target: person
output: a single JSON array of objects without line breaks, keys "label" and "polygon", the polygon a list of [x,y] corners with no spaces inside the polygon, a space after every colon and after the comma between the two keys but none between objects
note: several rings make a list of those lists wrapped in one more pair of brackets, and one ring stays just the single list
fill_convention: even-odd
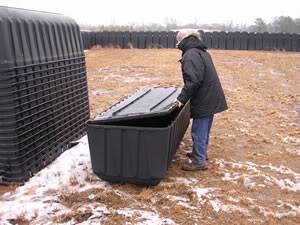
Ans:
[{"label": "person", "polygon": [[200,33],[193,30],[185,30],[183,31],[179,31],[176,37],[177,41],[177,46],[182,52],[181,67],[184,84],[181,92],[177,98],[176,103],[180,107],[190,100],[191,107],[192,129],[192,135],[193,145],[192,152],[187,153],[187,155],[191,160],[182,166],[183,170],[187,171],[206,170],[208,167],[208,160],[207,151],[209,140],[209,136],[213,121],[214,114],[224,111],[228,109],[226,99],[219,79],[211,57],[204,42],[200,38]]}]

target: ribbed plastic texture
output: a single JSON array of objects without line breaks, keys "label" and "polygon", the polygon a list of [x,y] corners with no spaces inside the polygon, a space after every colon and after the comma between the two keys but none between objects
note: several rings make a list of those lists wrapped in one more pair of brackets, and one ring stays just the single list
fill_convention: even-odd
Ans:
[{"label": "ribbed plastic texture", "polygon": [[[87,121],[88,136],[90,148],[92,167],[94,172],[102,179],[113,182],[123,182],[146,185],[157,185],[163,178],[182,139],[189,125],[190,117],[190,102],[180,109],[177,107],[170,111],[163,110],[152,116],[140,114],[138,117],[118,120],[108,122],[103,119]],[[148,99],[145,95],[139,98],[140,103]],[[125,105],[121,102],[129,102],[130,97],[115,105]],[[116,107],[111,107],[104,115],[114,111]],[[174,101],[176,97],[173,95],[166,99]],[[173,89],[166,89],[167,92]]]},{"label": "ribbed plastic texture", "polygon": [[[229,32],[205,32],[200,30],[199,32],[202,34],[202,38],[208,48],[218,49],[239,50],[268,50],[266,51],[279,50],[300,52],[300,34],[296,33],[291,34],[285,33],[267,33]],[[97,45],[104,47],[113,47],[127,48],[131,47],[136,48],[176,48],[176,36],[177,32],[170,31],[168,32],[160,32],[156,31],[150,32],[109,32],[105,31],[101,32],[84,32],[83,30],[82,34],[85,50]]]},{"label": "ribbed plastic texture", "polygon": [[89,117],[89,112],[85,60],[79,27],[73,19],[56,14],[4,7],[0,7],[0,131],[0,183],[22,182],[51,162],[63,151],[67,149],[71,142],[81,137],[85,132],[85,123]]}]

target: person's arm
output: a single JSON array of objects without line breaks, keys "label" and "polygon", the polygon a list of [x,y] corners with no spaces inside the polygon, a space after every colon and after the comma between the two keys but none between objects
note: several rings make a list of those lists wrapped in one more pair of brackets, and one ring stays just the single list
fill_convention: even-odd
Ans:
[{"label": "person's arm", "polygon": [[186,53],[189,54],[183,60],[182,65],[182,69],[184,82],[184,86],[181,92],[177,98],[177,99],[180,103],[185,104],[193,95],[200,87],[203,80],[204,72],[204,65],[201,56],[195,53]]}]

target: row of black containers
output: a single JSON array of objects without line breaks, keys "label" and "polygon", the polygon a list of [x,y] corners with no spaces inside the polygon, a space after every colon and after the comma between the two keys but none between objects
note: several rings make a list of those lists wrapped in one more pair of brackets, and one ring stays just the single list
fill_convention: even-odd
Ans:
[{"label": "row of black containers", "polygon": [[[198,31],[202,33],[203,40],[206,44],[208,48],[216,49],[239,50],[276,50],[293,51],[300,52],[300,34],[278,33],[274,33],[232,32],[208,32]],[[127,48],[138,48],[142,49],[147,48],[176,48],[176,36],[177,32],[160,32],[156,31],[152,32],[110,32],[105,31],[101,32],[82,32],[83,40],[85,50],[95,46]]]},{"label": "row of black containers", "polygon": [[85,50],[91,48],[95,46],[109,47],[130,48],[138,48],[142,49],[149,48],[175,48],[176,42],[176,33],[174,32],[115,32],[89,32],[83,31],[82,34],[84,46]]},{"label": "row of black containers", "polygon": [[75,21],[63,15],[41,12],[4,7],[0,7],[0,159],[0,183],[17,183],[26,181],[33,174],[49,164],[64,151],[72,146],[73,142],[85,134],[87,123],[92,165],[94,172],[104,180],[119,182],[126,182],[149,185],[156,185],[163,177],[189,124],[189,102],[181,110],[173,103],[181,89],[174,88],[156,88],[144,89],[118,103],[94,119],[89,120],[89,108],[85,61],[81,36],[79,28]]}]

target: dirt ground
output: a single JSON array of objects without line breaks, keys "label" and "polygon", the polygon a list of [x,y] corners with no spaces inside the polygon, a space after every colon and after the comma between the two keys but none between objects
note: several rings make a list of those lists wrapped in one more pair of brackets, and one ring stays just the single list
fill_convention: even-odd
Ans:
[{"label": "dirt ground", "polygon": [[[183,172],[180,166],[187,160],[185,155],[191,148],[191,137],[189,128],[178,150],[176,158],[169,169],[163,182],[158,186],[146,188],[129,185],[113,185],[114,189],[126,194],[121,197],[105,190],[98,189],[93,191],[96,197],[106,204],[111,209],[117,210],[126,207],[137,210],[146,209],[157,213],[163,218],[169,219],[179,224],[300,224],[300,104],[300,53],[210,50],[227,98],[229,110],[216,116],[212,130],[209,151],[209,170],[202,172]],[[174,49],[96,49],[86,51],[91,115],[102,111],[142,86],[182,86],[182,80],[179,60],[180,52]],[[64,193],[60,199],[68,208],[85,201],[87,193]],[[129,217],[117,213],[108,215],[103,224],[123,224],[127,222],[138,223],[133,216]],[[65,222],[76,215],[67,215],[55,219],[55,222]],[[78,221],[83,221],[87,214],[82,215],[77,213]],[[0,195],[7,190],[0,187]],[[91,175],[92,179],[98,179]]]}]

